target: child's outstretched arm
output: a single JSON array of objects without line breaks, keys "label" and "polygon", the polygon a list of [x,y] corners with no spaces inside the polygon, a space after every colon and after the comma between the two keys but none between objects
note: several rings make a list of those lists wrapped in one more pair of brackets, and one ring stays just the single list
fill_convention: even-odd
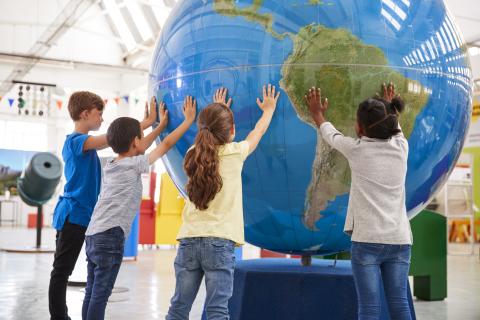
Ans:
[{"label": "child's outstretched arm", "polygon": [[250,132],[246,138],[249,144],[249,155],[256,149],[260,140],[263,136],[267,130],[269,126],[275,110],[276,106],[280,93],[275,94],[275,87],[268,83],[268,87],[263,86],[263,102],[258,97],[256,102],[259,107],[263,112],[262,116],[260,118],[257,122],[254,129]]},{"label": "child's outstretched arm", "polygon": [[90,136],[86,139],[84,144],[83,147],[83,152],[87,152],[86,151],[95,149],[96,150],[100,150],[104,149],[108,147],[108,143],[107,141],[106,134],[101,134],[103,135],[95,136]]},{"label": "child's outstretched arm", "polygon": [[[141,139],[140,144],[141,142],[141,148],[142,148],[144,152],[150,147],[155,140],[166,127],[168,123],[168,111],[166,110],[164,102],[161,102],[159,107],[160,117],[160,122],[158,126],[151,131],[148,135]],[[150,114],[154,113],[154,118],[158,117],[157,116],[156,108],[154,108]],[[155,103],[156,105],[156,100]]]},{"label": "child's outstretched arm", "polygon": [[185,117],[184,121],[159,144],[148,156],[149,158],[149,163],[151,164],[157,160],[162,156],[181,138],[194,122],[196,114],[196,101],[190,95],[185,98],[183,109],[183,113]]}]

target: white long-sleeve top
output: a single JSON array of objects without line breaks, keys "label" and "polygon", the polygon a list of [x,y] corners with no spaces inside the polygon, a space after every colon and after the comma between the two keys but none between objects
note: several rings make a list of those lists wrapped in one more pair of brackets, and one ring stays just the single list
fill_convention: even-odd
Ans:
[{"label": "white long-sleeve top", "polygon": [[364,137],[357,139],[346,137],[329,122],[324,122],[319,129],[323,139],[331,146],[336,149],[346,157],[351,169],[351,186],[347,214],[344,231],[352,236],[352,241],[372,243],[393,244],[412,244],[412,235],[406,209],[405,183],[407,170],[408,142],[402,132],[387,140]]}]

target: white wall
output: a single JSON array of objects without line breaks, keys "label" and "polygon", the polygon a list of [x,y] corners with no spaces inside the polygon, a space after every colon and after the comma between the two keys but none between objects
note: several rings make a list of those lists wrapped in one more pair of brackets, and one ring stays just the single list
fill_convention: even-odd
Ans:
[{"label": "white wall", "polygon": [[[61,153],[66,135],[73,131],[74,125],[69,117],[67,109],[67,101],[66,99],[63,106],[60,111],[56,106],[52,106],[52,114],[50,118],[18,115],[16,107],[10,108],[7,101],[0,102],[0,149],[12,149],[34,151],[46,151],[54,153],[61,159]],[[105,95],[110,98],[104,110],[104,122],[101,128],[98,132],[92,132],[93,135],[106,133],[108,127],[113,120],[121,116],[131,116],[141,120],[143,116],[143,112],[146,99],[146,84],[138,88],[130,94],[129,104],[121,98],[118,107],[113,99],[119,92],[113,91]],[[63,187],[65,180],[63,177],[55,195],[44,207],[45,220],[44,221],[47,226],[51,225],[53,211],[59,196],[63,191]],[[18,197],[12,197],[17,203],[19,210],[19,223],[23,226],[27,225],[28,214],[36,212],[36,208],[28,206],[21,201]],[[9,219],[12,213],[10,204],[4,204],[2,215],[4,219]],[[114,156],[115,154],[109,148],[99,152],[99,156],[104,157]],[[136,105],[135,99],[140,99]],[[3,225],[9,225],[8,222]]]}]

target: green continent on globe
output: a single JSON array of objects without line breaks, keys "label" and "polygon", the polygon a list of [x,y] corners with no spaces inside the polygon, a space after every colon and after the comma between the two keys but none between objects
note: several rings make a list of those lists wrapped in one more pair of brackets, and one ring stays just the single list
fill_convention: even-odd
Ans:
[{"label": "green continent on globe", "polygon": [[278,39],[283,39],[287,35],[276,33],[273,29],[273,16],[270,14],[262,14],[257,11],[262,7],[264,0],[253,0],[251,6],[244,8],[238,8],[235,3],[235,0],[214,0],[213,8],[220,14],[227,16],[234,17],[240,16],[246,18],[247,20],[261,24],[272,36]]},{"label": "green continent on globe", "polygon": [[[235,0],[214,0],[214,9],[220,14],[233,17],[239,16],[263,26],[267,32],[277,39],[281,40],[288,35],[294,43],[293,52],[283,64],[280,85],[287,94],[300,119],[316,129],[304,99],[306,91],[313,86],[320,87],[323,95],[329,99],[329,109],[326,117],[343,133],[348,136],[355,136],[356,109],[359,103],[379,92],[382,83],[393,82],[396,88],[396,92],[400,94],[406,103],[406,107],[400,118],[401,125],[407,139],[412,131],[417,116],[426,104],[429,96],[428,90],[417,81],[409,79],[390,67],[382,50],[377,47],[365,44],[346,29],[332,29],[316,24],[311,24],[304,27],[296,34],[289,33],[279,34],[273,30],[273,15],[258,13],[264,0],[254,0],[251,6],[239,9],[235,4]],[[307,191],[303,220],[306,227],[311,230],[317,230],[315,224],[323,216],[319,213],[326,209],[329,201],[349,192],[351,179],[348,161],[337,151],[324,142],[318,130],[317,132],[317,143],[311,181]],[[309,5],[324,4],[322,0],[310,0]]]},{"label": "green continent on globe", "polygon": [[[397,91],[405,101],[406,107],[400,118],[401,126],[407,138],[413,130],[415,119],[428,100],[428,91],[416,81],[407,78],[390,67],[381,49],[363,43],[346,29],[330,29],[320,25],[313,24],[304,27],[293,38],[295,48],[282,67],[282,78],[280,85],[287,93],[300,119],[311,126],[315,127],[304,98],[306,91],[313,86],[321,88],[323,97],[328,97],[329,103],[327,117],[340,131],[349,136],[355,136],[356,109],[360,102],[380,91],[380,83],[393,82]],[[350,170],[347,160],[338,152],[325,143],[317,131],[317,145],[311,180],[306,196],[304,218],[305,225],[312,230],[316,230],[315,222],[322,217],[320,212],[326,209],[329,201],[333,201],[337,196],[348,193],[350,184]]]}]

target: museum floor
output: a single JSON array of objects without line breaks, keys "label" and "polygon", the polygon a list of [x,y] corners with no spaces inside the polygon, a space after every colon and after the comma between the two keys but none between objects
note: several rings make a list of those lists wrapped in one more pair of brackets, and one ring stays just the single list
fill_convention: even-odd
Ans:
[{"label": "museum floor", "polygon": [[[148,319],[164,319],[165,315],[174,286],[173,262],[176,250],[167,248],[158,250],[140,250],[137,261],[124,261],[119,274],[114,292],[107,307],[107,319],[133,319],[137,320]],[[14,320],[49,319],[47,295],[49,277],[53,254],[24,254],[0,252],[0,320]],[[447,319],[458,320],[480,319],[480,306],[478,299],[480,292],[480,263],[477,246],[475,256],[465,255],[448,255],[448,297],[445,301],[437,302],[415,301],[417,318],[421,320],[440,320]],[[0,227],[0,248],[15,246],[29,246],[35,242],[35,231],[23,228]],[[70,316],[74,319],[80,319],[83,292],[80,288],[69,287],[67,298]],[[202,287],[192,310],[191,319],[200,319],[201,310],[204,297],[204,288]],[[54,230],[46,227],[43,233],[43,244],[54,244]],[[449,246],[451,252],[468,251],[464,245]],[[250,257],[255,256],[255,251],[247,247],[244,254]]]}]

